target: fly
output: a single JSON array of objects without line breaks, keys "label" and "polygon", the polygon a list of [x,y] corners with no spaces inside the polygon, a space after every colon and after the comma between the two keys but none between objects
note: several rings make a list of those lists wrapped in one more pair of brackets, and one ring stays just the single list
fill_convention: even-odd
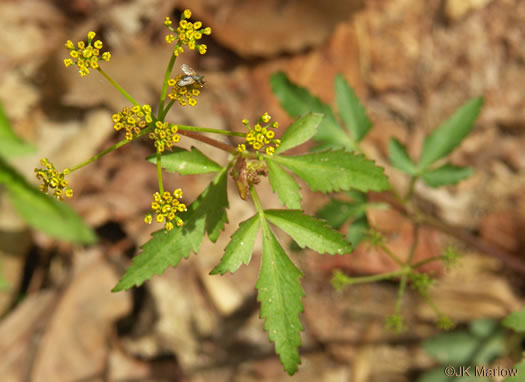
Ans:
[{"label": "fly", "polygon": [[204,81],[204,76],[197,74],[197,72],[186,64],[182,64],[181,66],[181,70],[182,70],[184,74],[182,77],[177,83],[178,86],[181,87],[197,84],[201,87],[204,86],[205,80]]}]

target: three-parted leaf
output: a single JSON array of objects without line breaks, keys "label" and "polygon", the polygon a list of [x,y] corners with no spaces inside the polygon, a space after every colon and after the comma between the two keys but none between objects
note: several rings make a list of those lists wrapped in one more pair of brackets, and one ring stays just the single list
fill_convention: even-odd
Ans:
[{"label": "three-parted leaf", "polygon": [[43,193],[32,186],[19,173],[0,157],[0,184],[4,184],[7,188],[10,199],[17,211],[28,224],[34,228],[60,239],[88,244],[96,241],[96,237],[94,233],[72,209],[67,205]]},{"label": "three-parted leaf", "polygon": [[265,159],[268,170],[270,183],[274,192],[277,192],[280,200],[287,207],[293,209],[301,209],[301,200],[300,187],[294,179],[283,169],[268,156]]},{"label": "three-parted leaf", "polygon": [[292,157],[277,155],[273,156],[274,161],[288,168],[305,181],[313,191],[334,192],[353,188],[363,191],[367,191],[371,190],[378,191],[385,190],[389,188],[388,178],[384,175],[384,169],[375,165],[374,162],[367,159],[361,155],[357,155],[340,150],[314,153]]},{"label": "three-parted leaf", "polygon": [[[197,148],[192,147],[190,151],[177,147],[173,147],[171,152],[165,152],[162,156],[161,163],[163,168],[164,168],[169,172],[174,172],[182,175],[201,174],[218,172],[223,168],[221,166],[201,153]],[[149,162],[156,164],[156,155],[153,155],[147,158]]]},{"label": "three-parted leaf", "polygon": [[478,97],[469,101],[460,107],[452,116],[452,117],[442,124],[425,138],[421,155],[418,165],[419,170],[426,168],[436,161],[451,153],[471,131],[483,105],[483,97]]},{"label": "three-parted leaf", "polygon": [[440,186],[457,184],[461,180],[465,179],[469,177],[473,174],[473,169],[470,167],[461,167],[455,166],[449,163],[447,163],[442,166],[432,170],[427,170],[422,174],[422,178],[426,184],[432,187],[438,187]]},{"label": "three-parted leaf", "polygon": [[191,251],[198,253],[206,230],[211,241],[215,241],[227,220],[226,211],[228,204],[226,196],[227,176],[227,168],[224,168],[215,178],[201,195],[189,206],[187,211],[181,214],[184,224],[181,228],[176,228],[169,232],[162,230],[154,233],[152,239],[142,246],[142,251],[133,260],[131,265],[117,285],[113,288],[113,292],[124,290],[140,285],[145,281],[164,272],[167,267],[177,265],[181,259],[189,257]]},{"label": "three-parted leaf", "polygon": [[410,175],[414,175],[417,171],[416,166],[412,161],[409,155],[405,146],[395,138],[391,138],[389,142],[388,151],[389,149],[389,157],[390,161],[394,167]]},{"label": "three-parted leaf", "polygon": [[4,109],[0,102],[0,156],[7,158],[13,156],[28,154],[34,152],[35,148],[31,145],[25,142],[14,133],[12,129]]},{"label": "three-parted leaf", "polygon": [[263,221],[263,251],[261,268],[256,286],[258,293],[257,299],[261,304],[261,312],[260,317],[265,320],[264,328],[268,332],[269,340],[275,344],[275,351],[279,356],[285,370],[291,375],[295,373],[300,362],[298,349],[301,344],[300,332],[303,328],[298,315],[304,310],[301,300],[304,295],[304,291],[299,280],[302,275],[301,271],[292,263],[272,232],[267,222]]},{"label": "three-parted leaf", "polygon": [[274,95],[278,98],[283,108],[294,118],[309,112],[321,113],[325,116],[318,128],[318,134],[313,138],[327,147],[353,149],[354,145],[351,139],[339,125],[330,107],[322,102],[316,97],[310,94],[308,90],[297,85],[291,82],[283,71],[273,74],[270,81]]},{"label": "three-parted leaf", "polygon": [[307,141],[317,133],[317,129],[323,118],[323,114],[315,113],[309,113],[299,118],[288,127],[282,136],[280,146],[276,149],[276,153],[281,153],[299,145]]},{"label": "three-parted leaf", "polygon": [[338,74],[335,79],[336,100],[338,111],[347,128],[350,130],[355,140],[359,141],[363,139],[372,126],[372,124],[364,108],[360,102],[353,89],[349,85],[341,74]]},{"label": "three-parted leaf", "polygon": [[350,243],[346,242],[342,234],[334,230],[324,221],[302,213],[302,211],[294,210],[265,210],[265,216],[267,220],[274,224],[284,231],[289,235],[298,243],[301,248],[308,247],[319,253],[340,254],[350,253],[352,250]]},{"label": "three-parted leaf", "polygon": [[251,218],[241,223],[240,224],[238,230],[232,235],[231,240],[225,249],[225,253],[220,262],[210,273],[211,275],[220,274],[222,275],[229,271],[229,272],[233,273],[243,264],[248,265],[252,255],[253,248],[259,228],[260,222],[259,215],[256,215]]}]

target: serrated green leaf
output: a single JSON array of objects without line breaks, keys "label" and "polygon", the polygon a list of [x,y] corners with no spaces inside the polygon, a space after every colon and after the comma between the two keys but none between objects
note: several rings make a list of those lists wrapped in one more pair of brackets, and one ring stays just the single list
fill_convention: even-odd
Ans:
[{"label": "serrated green leaf", "polygon": [[25,142],[15,134],[11,127],[11,126],[4,109],[0,102],[0,155],[6,158],[14,156],[27,154],[35,152],[35,147]]},{"label": "serrated green leaf", "polygon": [[395,138],[391,138],[389,142],[389,148],[388,146],[389,153],[389,157],[390,161],[394,167],[410,175],[414,175],[417,171],[416,166],[412,161],[409,155],[405,146]]},{"label": "serrated green leaf", "polygon": [[281,153],[299,145],[307,141],[317,133],[317,129],[323,118],[323,114],[315,113],[309,113],[299,118],[288,127],[282,136],[280,146],[276,149],[276,153]]},{"label": "serrated green leaf", "polygon": [[502,322],[503,326],[504,326],[513,330],[517,332],[525,332],[525,308],[517,312],[514,312],[508,315]]},{"label": "serrated green leaf", "polygon": [[292,177],[269,157],[265,157],[265,161],[267,165],[270,183],[274,192],[277,192],[280,200],[287,207],[293,209],[301,209],[301,200],[300,187]]},{"label": "serrated green leaf", "polygon": [[352,249],[351,245],[345,241],[342,234],[334,230],[325,222],[308,215],[303,214],[302,211],[294,210],[265,210],[265,216],[267,220],[279,227],[294,239],[298,243],[301,248],[308,247],[319,253],[340,254],[350,253]]},{"label": "serrated green leaf", "polygon": [[451,153],[471,131],[483,105],[483,97],[478,97],[469,101],[460,107],[452,116],[452,117],[442,124],[425,138],[421,155],[418,165],[419,170],[425,169],[433,163]]},{"label": "serrated green leaf", "polygon": [[347,232],[346,239],[352,244],[354,248],[358,246],[365,236],[370,228],[367,216],[363,214],[363,216],[356,218],[349,227]]},{"label": "serrated green leaf", "polygon": [[331,108],[322,102],[316,97],[310,94],[308,90],[297,85],[291,82],[284,72],[279,72],[272,75],[270,81],[272,88],[274,94],[280,102],[282,106],[290,116],[297,117],[308,112],[312,112],[324,114],[324,117],[318,128],[318,133],[314,138],[317,142],[331,147],[342,148],[353,151],[354,143],[346,133],[338,124]]},{"label": "serrated green leaf", "polygon": [[361,141],[366,135],[372,126],[372,124],[364,108],[360,102],[353,89],[349,85],[341,74],[338,74],[335,79],[336,101],[339,113],[346,126],[351,132],[357,141]]},{"label": "serrated green leaf", "polygon": [[325,193],[346,190],[353,188],[363,191],[367,191],[371,190],[378,191],[385,190],[389,188],[388,178],[385,176],[383,168],[376,166],[374,162],[367,159],[361,155],[357,155],[340,150],[308,154],[300,156],[287,157],[278,155],[273,156],[274,161],[288,168],[305,181],[313,191],[321,191]]},{"label": "serrated green leaf", "polygon": [[175,267],[182,258],[188,258],[191,251],[198,253],[206,230],[211,241],[215,240],[227,221],[226,210],[228,206],[227,199],[225,199],[227,182],[227,168],[224,168],[214,179],[210,184],[188,208],[188,210],[180,215],[185,224],[180,228],[176,228],[169,232],[163,230],[155,232],[150,240],[142,246],[142,252],[135,256],[130,266],[122,278],[112,291],[116,292],[129,289],[134,286],[139,286],[145,281],[163,273],[170,266]]},{"label": "serrated green leaf", "polygon": [[437,187],[447,185],[451,185],[456,184],[460,181],[469,177],[473,174],[473,168],[469,167],[461,167],[455,166],[449,163],[447,163],[442,166],[438,168],[431,170],[427,170],[422,174],[422,178],[426,184],[432,187]]},{"label": "serrated green leaf", "polygon": [[[221,166],[201,153],[197,148],[192,147],[190,151],[177,147],[173,147],[171,152],[165,152],[162,156],[161,162],[162,166],[166,171],[178,173],[182,175],[213,173],[219,172],[222,168]],[[148,161],[156,165],[156,155],[148,156]]]},{"label": "serrated green leaf", "polygon": [[248,265],[250,261],[256,237],[259,229],[260,221],[259,215],[256,215],[251,218],[241,223],[240,224],[238,230],[232,235],[231,240],[225,249],[225,253],[220,262],[210,273],[211,275],[220,274],[222,275],[229,271],[229,272],[233,273],[243,264]]},{"label": "serrated green leaf", "polygon": [[263,252],[260,271],[256,287],[258,291],[257,299],[261,304],[261,310],[260,317],[265,320],[264,328],[268,332],[269,340],[275,344],[275,351],[279,356],[285,370],[291,375],[295,373],[300,362],[298,348],[301,344],[300,332],[303,328],[299,318],[299,313],[303,312],[303,307],[301,299],[305,294],[299,280],[303,273],[292,263],[272,232],[266,221],[263,221]]},{"label": "serrated green leaf", "polygon": [[68,205],[53,198],[30,185],[19,173],[0,157],[0,183],[4,183],[7,188],[9,197],[15,208],[25,221],[32,227],[49,235],[63,240],[88,244],[92,243],[96,241],[96,235]]}]

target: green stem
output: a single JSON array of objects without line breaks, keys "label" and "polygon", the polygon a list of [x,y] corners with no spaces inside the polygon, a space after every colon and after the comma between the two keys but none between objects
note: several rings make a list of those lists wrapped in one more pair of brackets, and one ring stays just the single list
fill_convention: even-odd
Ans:
[{"label": "green stem", "polygon": [[162,175],[161,156],[161,152],[157,150],[156,155],[157,175],[158,178],[159,192],[162,195],[164,192]]},{"label": "green stem", "polygon": [[416,270],[417,269],[427,264],[435,261],[439,261],[443,259],[443,256],[439,256],[433,256],[424,260],[423,260],[411,265],[412,269]]},{"label": "green stem", "polygon": [[236,132],[227,131],[218,129],[208,128],[204,128],[192,126],[184,125],[176,125],[180,130],[184,130],[198,132],[205,132],[219,134],[223,135],[232,136],[246,137],[246,133]]},{"label": "green stem", "polygon": [[264,208],[263,208],[260,200],[254,186],[252,184],[250,187],[250,194],[251,196],[257,211],[261,219],[264,220]]},{"label": "green stem", "polygon": [[418,180],[418,176],[416,175],[415,175],[411,177],[407,193],[404,199],[406,201],[410,200],[412,198],[415,188],[416,181]]},{"label": "green stem", "polygon": [[337,277],[345,277],[341,280],[346,284],[352,284],[350,285],[381,281],[389,279],[396,277],[401,276],[407,273],[407,269],[400,269],[400,270],[392,272],[374,275],[359,277],[351,277],[343,275]]},{"label": "green stem", "polygon": [[171,108],[175,102],[176,101],[172,99],[167,105],[166,108],[159,113],[159,120],[164,120],[164,119]]},{"label": "green stem", "polygon": [[400,266],[404,266],[405,264],[400,260],[398,256],[393,253],[384,243],[379,243],[378,246],[387,254]]},{"label": "green stem", "polygon": [[[83,167],[95,161],[109,153],[133,141],[131,141],[124,139],[111,146],[100,153],[97,154],[85,161],[72,167],[69,169],[70,173]],[[150,126],[141,131],[134,140],[143,135],[148,133],[152,130],[153,126]]]},{"label": "green stem", "polygon": [[419,236],[419,231],[420,225],[416,223],[416,224],[413,225],[414,229],[413,234],[413,240],[412,244],[406,264],[411,264],[412,261],[415,254],[418,242]]},{"label": "green stem", "polygon": [[99,67],[97,70],[115,87],[118,91],[134,105],[139,105],[137,101],[128,93],[116,82],[101,68]]},{"label": "green stem", "polygon": [[395,310],[395,314],[400,316],[401,312],[401,306],[407,283],[407,273],[404,273],[401,278],[401,280],[396,301]]},{"label": "green stem", "polygon": [[165,114],[163,110],[167,92],[168,84],[168,82],[170,78],[171,73],[177,57],[172,52],[170,60],[166,69],[161,94],[158,113],[159,115],[159,119],[160,119],[162,115],[162,118],[166,116],[167,110]]}]

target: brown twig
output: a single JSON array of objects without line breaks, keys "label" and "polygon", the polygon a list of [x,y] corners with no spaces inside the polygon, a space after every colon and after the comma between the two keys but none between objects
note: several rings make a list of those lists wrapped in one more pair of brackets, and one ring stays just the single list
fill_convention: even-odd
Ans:
[{"label": "brown twig", "polygon": [[233,147],[217,140],[208,137],[201,134],[186,130],[178,130],[178,134],[186,136],[197,140],[233,154],[236,154],[236,149]]}]

